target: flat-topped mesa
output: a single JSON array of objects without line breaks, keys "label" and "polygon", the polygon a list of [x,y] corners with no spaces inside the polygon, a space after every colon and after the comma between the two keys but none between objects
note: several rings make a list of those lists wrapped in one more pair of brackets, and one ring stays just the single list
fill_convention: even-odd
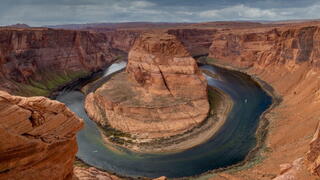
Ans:
[{"label": "flat-topped mesa", "polygon": [[209,111],[209,106],[207,94],[207,81],[198,68],[196,62],[190,55],[179,41],[172,35],[161,33],[152,34],[148,33],[140,36],[135,42],[133,47],[130,52],[126,71],[115,75],[102,86],[93,93],[89,94],[86,99],[86,110],[91,118],[103,126],[108,126],[134,136],[134,140],[145,139],[154,139],[168,137],[184,133],[198,125],[206,119]]},{"label": "flat-topped mesa", "polygon": [[186,50],[183,45],[179,42],[175,36],[164,33],[149,33],[147,34],[143,34],[135,43],[129,54],[129,59],[126,71],[130,74],[130,76],[143,87],[147,89],[150,93],[161,94],[167,93],[179,97],[185,97],[191,99],[207,98],[207,83],[204,76],[201,73],[195,61]]}]

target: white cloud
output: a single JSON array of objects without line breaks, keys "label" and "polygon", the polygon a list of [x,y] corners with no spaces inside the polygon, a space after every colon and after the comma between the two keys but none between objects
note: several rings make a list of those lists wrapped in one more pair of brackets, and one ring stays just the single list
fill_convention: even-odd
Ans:
[{"label": "white cloud", "polygon": [[136,8],[146,8],[154,6],[155,4],[151,2],[145,1],[134,1],[132,2],[131,3],[131,7]]},{"label": "white cloud", "polygon": [[[20,23],[26,23],[34,26],[45,25],[80,23],[109,22],[140,21],[183,22],[213,21],[230,20],[275,20],[298,19],[311,19],[320,18],[320,1],[315,1],[304,6],[292,4],[289,8],[285,8],[272,3],[265,5],[257,3],[245,4],[231,4],[237,1],[229,1],[229,4],[223,3],[217,6],[218,0],[212,0],[205,5],[189,1],[184,3],[180,3],[176,0],[170,3],[165,5],[159,1],[153,0],[89,0],[55,0],[28,0],[28,2],[23,0],[1,0],[0,13],[0,25]],[[274,3],[274,0],[269,1]]]},{"label": "white cloud", "polygon": [[320,3],[316,3],[306,7],[284,8],[274,8],[264,9],[246,6],[242,4],[232,6],[221,9],[214,9],[201,12],[197,15],[201,18],[213,21],[216,20],[275,20],[298,19],[311,19],[320,18],[320,13],[318,12],[320,8]]},{"label": "white cloud", "polygon": [[266,18],[274,18],[278,15],[277,14],[273,9],[269,9],[263,10],[258,8],[254,8],[250,7],[240,4],[241,5],[237,5],[221,9],[212,10],[204,11],[199,14],[200,17],[209,18],[226,18],[233,17],[241,19],[247,19]]}]

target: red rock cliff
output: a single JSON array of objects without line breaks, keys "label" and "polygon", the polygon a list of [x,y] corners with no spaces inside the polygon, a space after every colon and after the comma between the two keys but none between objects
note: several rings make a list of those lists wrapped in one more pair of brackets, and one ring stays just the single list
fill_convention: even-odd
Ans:
[{"label": "red rock cliff", "polygon": [[210,56],[214,58],[225,59],[239,65],[246,67],[262,65],[260,66],[266,66],[274,64],[290,66],[298,65],[304,62],[307,62],[314,67],[320,67],[320,52],[318,48],[320,44],[320,28],[316,26],[308,26],[306,27],[284,28],[264,29],[250,30],[221,31],[214,36],[212,45],[210,48]]},{"label": "red rock cliff", "polygon": [[109,64],[121,54],[118,49],[113,48],[111,42],[110,37],[103,33],[92,33],[85,31],[55,30],[49,29],[2,29],[0,32],[0,77],[1,89],[19,94],[28,95],[46,95],[46,93],[54,88],[67,82],[102,68]]},{"label": "red rock cliff", "polygon": [[76,134],[82,127],[84,123],[69,110],[68,110],[64,104],[41,97],[24,98],[16,96],[12,96],[0,90],[0,180],[15,179],[35,180],[52,179],[60,180],[63,179],[72,179],[73,173],[73,165],[77,149]]}]

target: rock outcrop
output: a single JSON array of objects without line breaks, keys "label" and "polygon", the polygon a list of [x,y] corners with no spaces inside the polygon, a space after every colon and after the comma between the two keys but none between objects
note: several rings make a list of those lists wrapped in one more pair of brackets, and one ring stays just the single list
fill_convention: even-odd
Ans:
[{"label": "rock outcrop", "polygon": [[148,33],[141,36],[135,43],[129,54],[128,64],[125,72],[120,73],[116,75],[93,93],[89,94],[86,99],[86,109],[91,118],[103,126],[110,126],[116,130],[133,135],[139,139],[146,139],[163,138],[183,133],[193,128],[201,123],[208,116],[209,106],[207,95],[207,83],[205,78],[201,73],[195,61],[189,54],[175,36],[164,33],[152,33]]},{"label": "rock outcrop", "polygon": [[16,96],[12,96],[5,92],[0,91],[0,180],[11,179],[39,180],[48,179],[72,179],[73,173],[73,164],[77,150],[76,133],[83,127],[83,122],[63,104],[43,97],[39,97],[25,98]]}]

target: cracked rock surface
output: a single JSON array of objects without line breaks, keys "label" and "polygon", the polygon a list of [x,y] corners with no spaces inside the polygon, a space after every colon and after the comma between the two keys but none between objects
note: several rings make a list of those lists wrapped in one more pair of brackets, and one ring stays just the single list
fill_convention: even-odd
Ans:
[{"label": "cracked rock surface", "polygon": [[32,97],[28,98],[13,96],[0,90],[0,155],[0,179],[63,179],[71,179],[73,175],[73,162],[77,151],[76,134],[83,126],[83,122],[63,104],[56,101],[50,100],[44,97]]}]

